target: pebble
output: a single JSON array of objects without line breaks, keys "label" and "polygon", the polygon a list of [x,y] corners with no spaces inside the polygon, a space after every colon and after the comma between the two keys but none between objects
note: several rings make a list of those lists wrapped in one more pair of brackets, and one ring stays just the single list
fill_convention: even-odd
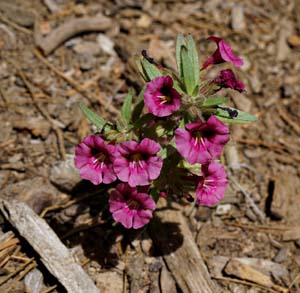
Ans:
[{"label": "pebble", "polygon": [[228,214],[231,210],[232,207],[231,204],[221,204],[223,205],[218,205],[216,209],[216,215],[220,216]]},{"label": "pebble", "polygon": [[244,9],[242,5],[233,5],[231,12],[231,26],[234,31],[238,32],[243,31],[246,27],[244,12]]},{"label": "pebble", "polygon": [[281,97],[286,98],[288,98],[292,96],[293,94],[293,89],[291,85],[284,85],[280,88],[281,96]]},{"label": "pebble", "polygon": [[299,47],[300,45],[300,36],[298,35],[292,35],[290,36],[289,36],[287,40],[289,45],[293,47]]},{"label": "pebble", "polygon": [[97,43],[99,47],[100,47],[102,51],[110,55],[115,56],[116,54],[115,50],[114,49],[114,43],[109,37],[104,34],[98,34],[97,39]]},{"label": "pebble", "polygon": [[252,65],[248,57],[244,56],[241,56],[244,62],[244,63],[241,68],[241,70],[245,72],[249,70],[250,70],[250,69]]},{"label": "pebble", "polygon": [[257,74],[253,74],[255,75],[249,76],[249,80],[251,88],[255,94],[260,93],[262,88],[262,84]]},{"label": "pebble", "polygon": [[70,154],[67,154],[67,160],[65,161],[60,161],[53,166],[50,172],[50,181],[61,189],[61,190],[70,191],[81,181],[78,171],[74,166],[74,155]]},{"label": "pebble", "polygon": [[94,64],[95,64],[95,60],[93,56],[89,54],[79,55],[79,65],[81,70],[83,71],[87,71],[92,69]]},{"label": "pebble", "polygon": [[77,43],[76,43],[73,49],[77,54],[86,55],[90,55],[94,56],[98,55],[101,51],[100,47],[99,47],[98,43],[90,41],[82,41]]},{"label": "pebble", "polygon": [[153,245],[153,244],[151,239],[143,239],[141,242],[141,247],[143,252],[147,255],[149,255],[151,249]]},{"label": "pebble", "polygon": [[152,20],[147,14],[143,14],[138,20],[137,22],[137,26],[141,28],[146,28],[150,26],[152,22]]},{"label": "pebble", "polygon": [[285,19],[283,19],[281,23],[281,27],[279,33],[277,44],[277,55],[276,57],[277,61],[282,61],[286,60],[291,50],[287,42],[288,37],[291,35],[293,28],[293,24],[292,22]]},{"label": "pebble", "polygon": [[274,259],[275,262],[280,263],[284,261],[286,259],[287,259],[289,253],[289,249],[288,247],[284,247],[280,249]]},{"label": "pebble", "polygon": [[149,271],[152,272],[159,272],[162,267],[162,263],[158,260],[156,260],[150,264],[149,267]]},{"label": "pebble", "polygon": [[96,285],[100,290],[102,292],[122,292],[124,291],[123,284],[123,276],[120,274],[116,272],[112,271],[106,271],[108,272],[104,272],[98,273],[95,277],[95,281]]},{"label": "pebble", "polygon": [[254,213],[249,207],[246,211],[245,215],[252,221],[255,222],[257,221],[257,217]]},{"label": "pebble", "polygon": [[42,291],[43,281],[43,276],[41,272],[37,269],[34,269],[28,273],[25,278],[24,281],[26,288],[26,292],[37,293],[41,292]]}]

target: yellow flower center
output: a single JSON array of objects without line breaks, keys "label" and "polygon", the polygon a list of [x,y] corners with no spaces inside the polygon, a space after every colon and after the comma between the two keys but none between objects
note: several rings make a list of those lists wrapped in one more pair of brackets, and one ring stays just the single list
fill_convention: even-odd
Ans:
[{"label": "yellow flower center", "polygon": [[166,95],[162,95],[157,97],[162,101],[160,103],[161,105],[167,103],[171,102],[171,97]]}]

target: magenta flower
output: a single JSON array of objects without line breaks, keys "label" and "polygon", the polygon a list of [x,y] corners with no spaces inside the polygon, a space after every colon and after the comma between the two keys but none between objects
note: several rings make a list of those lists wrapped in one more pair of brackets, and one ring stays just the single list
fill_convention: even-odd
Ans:
[{"label": "magenta flower", "polygon": [[211,162],[207,165],[203,165],[201,169],[202,171],[202,175],[196,189],[197,200],[199,205],[212,206],[214,205],[223,198],[224,198],[224,194],[227,186],[227,180],[226,173],[222,165],[216,162]]},{"label": "magenta flower", "polygon": [[221,153],[223,149],[225,144],[229,141],[229,127],[212,115],[206,122],[199,122],[189,123],[185,125],[186,129],[178,128],[175,132],[175,137],[176,147],[179,153],[191,164],[199,163],[202,164],[206,164],[210,161],[218,157]]},{"label": "magenta flower", "polygon": [[173,81],[171,77],[167,75],[168,76],[160,76],[155,78],[148,83],[145,90],[144,97],[144,102],[146,106],[148,111],[154,115],[159,117],[163,117],[171,115],[175,111],[179,109],[181,104],[181,97],[179,93],[173,88]]},{"label": "magenta flower", "polygon": [[75,156],[74,161],[76,168],[80,169],[80,174],[81,178],[86,179],[90,181],[96,185],[102,183],[108,184],[116,180],[117,178],[113,170],[113,161],[118,155],[116,147],[110,144],[106,144],[104,140],[100,137],[96,135],[92,135],[87,137],[76,147],[75,152]]},{"label": "magenta flower", "polygon": [[148,223],[152,217],[152,211],[156,209],[156,205],[152,197],[145,193],[139,193],[136,188],[131,187],[126,183],[120,183],[115,187],[117,188],[110,193],[109,205],[109,209],[115,221],[120,223],[127,229],[131,228],[138,229],[142,227]]},{"label": "magenta flower", "polygon": [[245,87],[242,81],[237,79],[236,78],[232,70],[231,69],[227,69],[225,70],[221,70],[219,76],[214,79],[213,82],[220,86],[220,87],[229,88],[236,90],[240,92],[241,92],[245,91]]},{"label": "magenta flower", "polygon": [[145,137],[140,143],[133,141],[128,141],[120,143],[118,147],[121,157],[117,158],[114,162],[114,170],[117,176],[121,181],[126,182],[132,187],[138,186],[139,185],[144,186],[150,184],[151,180],[155,180],[159,175],[163,164],[162,158],[156,155],[160,149],[160,145],[154,141]]},{"label": "magenta flower", "polygon": [[231,62],[234,66],[239,67],[243,66],[243,62],[242,58],[238,57],[232,52],[232,47],[231,49],[230,45],[223,41],[224,40],[218,37],[212,36],[207,39],[213,41],[216,43],[218,47],[214,53],[206,60],[202,67],[202,70],[213,64],[219,64],[225,62]]}]

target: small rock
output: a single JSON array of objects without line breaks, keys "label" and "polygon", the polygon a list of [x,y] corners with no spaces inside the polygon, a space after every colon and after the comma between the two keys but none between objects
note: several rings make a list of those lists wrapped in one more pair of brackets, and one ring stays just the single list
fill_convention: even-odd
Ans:
[{"label": "small rock", "polygon": [[98,34],[97,38],[97,42],[102,51],[110,55],[115,56],[116,54],[115,50],[114,49],[114,42],[108,37],[104,34]]},{"label": "small rock", "polygon": [[74,163],[74,155],[70,154],[67,154],[67,160],[58,162],[55,166],[53,166],[50,172],[50,181],[55,185],[62,190],[69,191],[71,191],[81,180],[78,170],[75,168]]},{"label": "small rock", "polygon": [[95,62],[95,60],[93,56],[88,54],[84,54],[79,56],[79,65],[81,70],[83,71],[87,71],[92,69]]},{"label": "small rock", "polygon": [[24,281],[26,288],[26,292],[37,293],[41,292],[42,291],[43,281],[43,276],[41,272],[37,269],[33,269],[27,274]]},{"label": "small rock", "polygon": [[50,33],[51,31],[51,26],[49,22],[47,21],[42,21],[41,23],[40,21],[39,27],[39,31],[42,35],[46,35]]},{"label": "small rock", "polygon": [[101,290],[99,291],[103,293],[124,292],[123,287],[123,276],[116,272],[112,271],[106,271],[108,272],[99,273],[95,276],[96,278],[95,282],[97,287]]},{"label": "small rock", "polygon": [[256,94],[260,93],[262,88],[262,84],[260,79],[258,75],[256,74],[249,76],[249,80],[252,91]]},{"label": "small rock", "polygon": [[8,180],[9,176],[9,171],[0,171],[0,188],[1,190],[3,186],[4,187]]},{"label": "small rock", "polygon": [[76,43],[73,49],[77,54],[86,55],[90,55],[94,56],[98,55],[101,51],[101,50],[96,42],[88,41],[83,41]]},{"label": "small rock", "polygon": [[236,146],[237,145],[232,144],[228,144],[225,149],[225,153],[226,161],[229,167],[233,170],[239,170],[241,165],[240,164],[238,152]]},{"label": "small rock", "polygon": [[154,262],[149,265],[149,271],[152,272],[159,272],[162,267],[162,264],[157,258]]},{"label": "small rock", "polygon": [[249,207],[246,211],[245,215],[252,221],[255,222],[257,221],[257,217],[254,213]]},{"label": "small rock", "polygon": [[242,56],[244,63],[241,68],[241,70],[245,72],[249,70],[250,70],[250,69],[252,65],[248,57],[244,56]]},{"label": "small rock", "polygon": [[141,28],[146,28],[150,26],[152,22],[152,19],[147,14],[143,14],[138,20],[137,22],[137,26]]},{"label": "small rock", "polygon": [[148,256],[150,257],[145,257],[144,262],[145,260],[145,263],[150,265],[150,264],[154,263],[156,259],[154,258],[156,257],[152,257]]},{"label": "small rock", "polygon": [[50,12],[54,13],[58,11],[59,9],[58,5],[55,0],[43,0],[44,3],[47,7]]},{"label": "small rock", "polygon": [[221,204],[217,206],[216,210],[216,214],[217,216],[221,216],[224,215],[229,214],[229,211],[230,213],[232,207],[231,204]]},{"label": "small rock", "polygon": [[285,19],[283,19],[281,23],[281,27],[279,33],[279,35],[277,43],[277,55],[276,57],[277,61],[282,61],[286,60],[286,59],[290,53],[290,49],[291,50],[287,43],[287,41],[288,37],[292,34],[293,28],[293,24],[292,22]]},{"label": "small rock", "polygon": [[300,45],[300,36],[298,35],[292,35],[288,37],[288,41],[287,39],[289,45],[293,47],[299,47]]},{"label": "small rock", "polygon": [[293,89],[291,85],[284,85],[280,88],[281,96],[281,97],[286,98],[292,97],[293,93]]},{"label": "small rock", "polygon": [[131,244],[134,248],[137,248],[140,244],[140,240],[136,239],[132,241]]},{"label": "small rock", "polygon": [[74,7],[74,12],[76,16],[82,16],[87,14],[87,10],[85,6],[81,4],[79,4]]},{"label": "small rock", "polygon": [[233,5],[231,13],[231,25],[233,30],[238,32],[243,31],[246,27],[244,12],[244,9],[242,5]]},{"label": "small rock", "polygon": [[141,242],[141,247],[143,252],[147,255],[149,255],[151,249],[153,245],[153,243],[151,239],[143,239]]},{"label": "small rock", "polygon": [[280,263],[287,259],[288,257],[289,252],[289,248],[288,247],[284,247],[280,249],[274,259],[274,260],[276,263]]}]

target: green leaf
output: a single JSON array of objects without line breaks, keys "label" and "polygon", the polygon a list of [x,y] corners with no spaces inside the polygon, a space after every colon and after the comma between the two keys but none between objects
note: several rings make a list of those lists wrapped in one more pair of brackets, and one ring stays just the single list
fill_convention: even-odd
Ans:
[{"label": "green leaf", "polygon": [[149,193],[155,202],[157,202],[159,199],[159,194],[156,189],[157,188],[152,188]]},{"label": "green leaf", "polygon": [[241,111],[233,108],[227,107],[226,108],[233,111],[237,111],[237,116],[235,117],[231,117],[228,111],[219,108],[217,109],[216,110],[214,114],[222,121],[231,124],[241,124],[254,122],[258,119],[256,117],[246,112]]},{"label": "green leaf", "polygon": [[144,71],[146,77],[146,81],[149,81],[157,77],[162,75],[161,71],[154,65],[150,63],[147,59],[143,58],[141,60],[141,64]]},{"label": "green leaf", "polygon": [[139,119],[140,116],[144,107],[144,93],[146,86],[144,86],[137,98],[133,111],[132,110],[131,120],[134,122]]},{"label": "green leaf", "polygon": [[135,121],[134,126],[133,124],[134,129],[138,129],[142,127],[145,124],[149,122],[154,119],[154,116],[150,113],[148,113],[142,116],[137,120]]},{"label": "green leaf", "polygon": [[[192,64],[192,69],[191,69],[193,73],[195,84],[193,85],[195,85],[193,90],[195,90],[195,87],[198,85],[200,77],[199,59],[198,54],[196,47],[196,45],[192,36],[188,34],[187,39],[187,46],[188,54]],[[196,95],[198,93],[197,91]]]},{"label": "green leaf", "polygon": [[122,116],[124,119],[127,125],[129,124],[131,120],[132,110],[132,105],[133,91],[131,88],[125,98],[124,102],[122,106],[121,112]]},{"label": "green leaf", "polygon": [[182,95],[184,94],[184,90],[183,90],[179,81],[175,79],[173,79],[173,87],[178,93]]},{"label": "green leaf", "polygon": [[136,64],[138,70],[144,80],[147,81],[147,77],[145,75],[142,64],[141,63],[141,57],[137,55],[135,57],[134,55],[134,60]]},{"label": "green leaf", "polygon": [[163,159],[165,159],[167,156],[167,149],[165,148],[161,148],[159,152],[156,154],[158,155]]},{"label": "green leaf", "polygon": [[228,98],[224,97],[218,97],[216,98],[208,98],[203,102],[202,107],[211,107],[215,106],[220,105],[227,102],[228,100]]},{"label": "green leaf", "polygon": [[105,125],[106,123],[106,121],[102,118],[96,114],[91,110],[83,104],[81,103],[80,102],[79,106],[85,115],[90,121],[92,123],[96,126],[99,131],[101,131]]},{"label": "green leaf", "polygon": [[179,34],[178,35],[176,41],[176,61],[179,75],[181,79],[183,79],[183,75],[181,54],[181,50],[182,46],[186,46],[186,42],[184,37],[181,33]]},{"label": "green leaf", "polygon": [[186,47],[182,47],[181,50],[181,55],[183,75],[183,79],[185,86],[186,91],[189,96],[192,96],[195,86],[197,85],[194,77],[192,68],[193,68],[190,57],[189,58],[189,53]]}]

